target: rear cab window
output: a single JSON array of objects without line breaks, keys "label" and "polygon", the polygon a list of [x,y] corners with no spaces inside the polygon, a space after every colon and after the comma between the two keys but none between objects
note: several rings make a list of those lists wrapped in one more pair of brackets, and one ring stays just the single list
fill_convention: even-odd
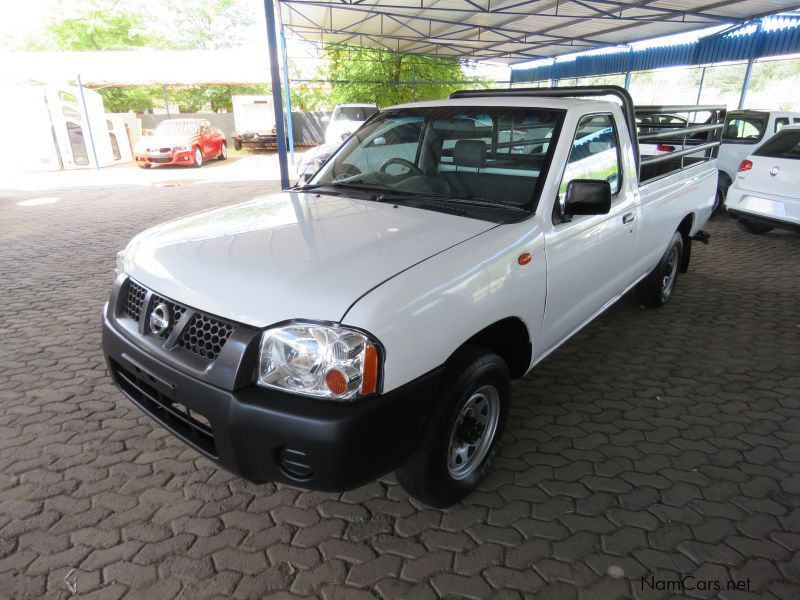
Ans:
[{"label": "rear cab window", "polygon": [[775,119],[774,128],[775,133],[779,132],[785,125],[789,125],[790,121],[788,117],[780,117]]},{"label": "rear cab window", "polygon": [[756,143],[762,139],[767,125],[767,115],[734,115],[727,118],[722,137],[723,141],[735,143]]},{"label": "rear cab window", "polygon": [[800,130],[785,131],[785,130],[776,135],[761,147],[754,152],[754,156],[800,160]]}]

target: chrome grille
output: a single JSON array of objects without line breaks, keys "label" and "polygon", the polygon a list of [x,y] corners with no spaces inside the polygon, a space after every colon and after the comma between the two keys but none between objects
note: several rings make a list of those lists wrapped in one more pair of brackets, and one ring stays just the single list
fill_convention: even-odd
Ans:
[{"label": "chrome grille", "polygon": [[150,307],[154,307],[161,303],[165,304],[168,307],[170,315],[170,325],[165,331],[161,333],[159,337],[166,339],[170,336],[176,325],[180,319],[187,310],[187,308],[168,299],[155,295],[154,296]]}]

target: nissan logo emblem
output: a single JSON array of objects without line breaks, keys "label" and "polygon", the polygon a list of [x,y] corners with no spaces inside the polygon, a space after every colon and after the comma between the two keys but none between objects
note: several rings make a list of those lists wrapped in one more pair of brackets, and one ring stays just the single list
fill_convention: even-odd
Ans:
[{"label": "nissan logo emblem", "polygon": [[149,318],[149,325],[152,332],[156,335],[162,336],[169,328],[171,324],[171,317],[169,307],[164,303],[158,303],[153,309]]}]

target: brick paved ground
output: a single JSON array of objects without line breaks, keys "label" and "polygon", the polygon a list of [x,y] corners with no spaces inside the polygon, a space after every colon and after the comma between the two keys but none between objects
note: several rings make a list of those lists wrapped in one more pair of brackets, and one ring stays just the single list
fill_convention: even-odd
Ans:
[{"label": "brick paved ground", "polygon": [[642,590],[641,576],[669,580],[692,574],[698,580],[750,580],[750,593],[721,593],[721,598],[799,598],[800,585],[800,236],[783,232],[751,237],[724,220],[710,224],[714,243],[696,249],[690,273],[680,279],[673,302],[662,310],[644,310],[628,297],[514,386],[513,407],[501,457],[480,491],[449,511],[429,510],[409,500],[391,476],[344,495],[311,493],[282,486],[248,484],[219,470],[141,415],[108,382],[100,351],[100,308],[111,283],[114,254],[140,228],[201,208],[223,204],[273,186],[251,183],[160,189],[142,187],[47,192],[62,199],[55,205],[20,207],[7,196],[0,203],[0,597],[39,598],[91,597],[189,598],[318,595],[327,598],[529,597],[534,598],[670,598],[680,593]]}]

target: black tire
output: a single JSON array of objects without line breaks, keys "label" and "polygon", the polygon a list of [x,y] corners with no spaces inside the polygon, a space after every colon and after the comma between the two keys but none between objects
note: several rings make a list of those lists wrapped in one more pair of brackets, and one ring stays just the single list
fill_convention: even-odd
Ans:
[{"label": "black tire", "polygon": [[673,292],[678,277],[684,246],[683,237],[680,232],[676,232],[670,241],[664,254],[655,269],[637,285],[637,294],[641,304],[652,307],[660,307],[668,302]]},{"label": "black tire", "polygon": [[234,147],[237,151],[242,149],[242,144],[241,140],[235,139],[234,140]]},{"label": "black tire", "polygon": [[194,168],[198,168],[202,167],[203,163],[203,159],[202,150],[197,146],[194,151]]},{"label": "black tire", "polygon": [[223,161],[227,159],[227,146],[226,142],[222,142],[220,149],[220,152],[218,156],[218,160]]},{"label": "black tire", "polygon": [[722,190],[718,189],[716,193],[716,198],[709,218],[712,218],[719,213],[724,211],[724,194]]},{"label": "black tire", "polygon": [[748,232],[752,234],[759,235],[765,234],[775,228],[769,225],[760,224],[746,219],[739,218],[736,222],[739,227]]},{"label": "black tire", "polygon": [[151,168],[151,165],[147,163],[137,165],[142,169],[147,169]]},{"label": "black tire", "polygon": [[[477,487],[487,471],[494,456],[507,419],[510,395],[510,378],[506,362],[497,355],[481,348],[465,347],[454,356],[445,371],[443,388],[435,405],[430,409],[419,445],[406,462],[396,473],[399,482],[409,495],[429,506],[440,508],[451,506],[469,494]],[[449,464],[449,454],[459,448],[464,449],[468,457],[465,462]],[[471,416],[475,407],[489,425],[482,428],[483,436],[480,432],[481,424]],[[471,442],[479,447],[471,454],[467,453]],[[473,440],[472,436],[478,436],[479,441]]]}]

